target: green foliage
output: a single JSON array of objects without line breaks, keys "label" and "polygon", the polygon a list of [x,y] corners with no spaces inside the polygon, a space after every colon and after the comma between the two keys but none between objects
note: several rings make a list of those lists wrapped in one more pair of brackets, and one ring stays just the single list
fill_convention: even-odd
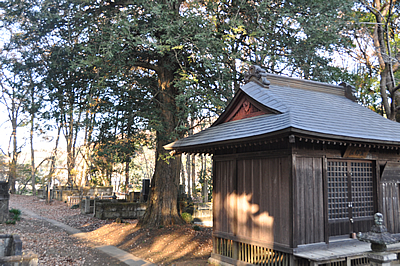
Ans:
[{"label": "green foliage", "polygon": [[5,223],[8,224],[16,224],[16,221],[20,221],[20,219],[21,211],[18,209],[10,209],[9,211],[12,215],[11,220],[6,220]]},{"label": "green foliage", "polygon": [[397,81],[400,74],[399,69],[396,65],[398,61],[399,51],[399,17],[400,3],[395,1],[381,0],[372,2],[364,1],[359,3],[354,6],[353,18],[354,29],[348,33],[352,35],[355,45],[349,50],[349,54],[355,60],[354,75],[354,84],[359,94],[360,102],[376,112],[387,117],[388,119],[400,121],[399,115],[397,115],[399,102],[397,98],[396,86],[400,86]]},{"label": "green foliage", "polygon": [[185,212],[181,214],[181,216],[184,221],[189,224],[192,223],[193,220],[192,215],[186,212]]},{"label": "green foliage", "polygon": [[6,219],[5,224],[16,224],[16,220],[7,220]]},{"label": "green foliage", "polygon": [[[4,27],[18,23],[19,34],[12,37],[9,47],[29,47],[33,43],[37,44],[30,54],[31,66],[40,65],[39,61],[45,60],[47,68],[29,68],[42,75],[51,108],[51,117],[63,123],[69,142],[73,145],[74,135],[83,127],[91,133],[88,138],[108,145],[117,138],[128,139],[134,138],[138,128],[149,127],[160,133],[157,137],[167,143],[183,135],[188,128],[187,117],[203,119],[221,113],[242,81],[242,72],[248,64],[259,64],[271,72],[289,74],[317,80],[330,81],[339,79],[341,71],[329,65],[329,55],[335,48],[349,44],[349,39],[341,34],[347,26],[346,15],[353,1],[316,0],[311,3],[303,0],[275,2],[265,1],[243,1],[239,4],[229,1],[193,1],[171,2],[138,0],[135,4],[102,2],[93,3],[71,0],[57,2],[46,0],[41,2],[28,1],[23,4],[3,2],[0,6],[4,11]],[[164,92],[164,84],[168,86],[168,92]],[[24,14],[25,19],[20,19],[20,14]],[[123,149],[116,147],[120,154]],[[169,117],[168,112],[172,112],[173,117]]]},{"label": "green foliage", "polygon": [[195,225],[191,228],[193,228],[193,230],[197,231],[201,231],[202,229],[200,226],[196,225]]},{"label": "green foliage", "polygon": [[[73,171],[77,154],[76,142],[79,131],[84,130],[87,153],[84,160],[88,163],[93,183],[101,183],[110,178],[117,165],[131,160],[140,144],[147,141],[142,140],[139,133],[148,130],[155,132],[158,161],[155,176],[164,178],[173,185],[174,179],[166,177],[163,173],[176,173],[170,170],[178,163],[176,159],[165,153],[163,146],[185,135],[189,127],[188,119],[204,122],[221,113],[233,95],[243,83],[243,73],[251,63],[261,65],[269,72],[325,81],[341,79],[343,71],[330,65],[330,57],[334,50],[352,44],[344,33],[348,26],[347,14],[353,4],[351,0],[238,1],[157,1],[138,0],[133,3],[122,1],[80,1],[76,0],[54,1],[46,0],[40,1],[29,0],[25,1],[0,1],[3,28],[17,28],[16,32],[6,46],[7,51],[27,51],[28,68],[41,82],[48,118],[62,125],[67,144],[69,182],[74,176]],[[159,197],[165,200],[176,200]]]},{"label": "green foliage", "polygon": [[14,217],[19,217],[21,214],[21,210],[12,208],[12,209],[9,210],[10,213],[14,214]]}]

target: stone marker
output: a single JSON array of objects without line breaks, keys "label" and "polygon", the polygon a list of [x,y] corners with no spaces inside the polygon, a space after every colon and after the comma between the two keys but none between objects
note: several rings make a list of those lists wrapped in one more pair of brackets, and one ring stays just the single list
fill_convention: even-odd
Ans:
[{"label": "stone marker", "polygon": [[9,198],[10,196],[8,191],[9,189],[8,182],[2,181],[0,181],[0,223],[2,223],[6,222],[9,218]]}]

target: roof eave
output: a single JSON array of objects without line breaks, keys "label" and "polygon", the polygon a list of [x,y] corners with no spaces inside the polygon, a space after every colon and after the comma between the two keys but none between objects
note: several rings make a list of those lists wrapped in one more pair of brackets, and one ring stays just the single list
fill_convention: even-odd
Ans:
[{"label": "roof eave", "polygon": [[[175,153],[192,153],[196,151],[195,153],[212,153],[210,152],[217,149],[220,147],[224,147],[238,144],[243,143],[252,143],[263,142],[267,139],[279,138],[286,137],[290,135],[294,135],[299,138],[307,138],[314,139],[326,142],[351,143],[359,145],[379,146],[396,147],[397,150],[400,146],[400,141],[379,140],[373,139],[367,139],[354,137],[335,135],[309,131],[291,127],[285,129],[269,133],[251,137],[238,139],[233,139],[222,141],[189,146],[182,146],[174,147],[175,142],[169,144],[163,147],[167,150],[175,151]],[[198,152],[200,151],[206,151],[204,152]]]}]

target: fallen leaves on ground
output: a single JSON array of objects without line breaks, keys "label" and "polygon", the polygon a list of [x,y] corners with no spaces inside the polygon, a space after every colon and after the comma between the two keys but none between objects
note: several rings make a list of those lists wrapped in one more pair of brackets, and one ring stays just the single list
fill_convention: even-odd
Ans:
[{"label": "fallen leaves on ground", "polygon": [[49,205],[44,201],[32,196],[10,195],[10,208],[29,210],[43,217],[56,220],[87,233],[84,242],[71,237],[67,233],[43,220],[34,219],[24,215],[22,220],[15,225],[0,225],[0,234],[19,234],[23,243],[23,251],[30,250],[39,255],[39,265],[123,265],[118,261],[90,247],[105,245],[113,245],[143,259],[161,265],[174,265],[178,266],[189,265],[206,265],[212,249],[212,228],[202,227],[200,231],[194,231],[191,225],[173,226],[155,229],[142,229],[137,224],[137,220],[123,220],[123,223],[116,223],[111,220],[101,220],[87,214],[81,214],[79,209],[70,209],[64,202],[52,201]]}]

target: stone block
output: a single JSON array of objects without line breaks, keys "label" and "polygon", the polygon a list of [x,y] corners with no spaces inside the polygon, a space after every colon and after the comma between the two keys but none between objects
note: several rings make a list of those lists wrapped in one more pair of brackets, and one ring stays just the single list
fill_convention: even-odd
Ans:
[{"label": "stone block", "polygon": [[118,218],[125,219],[136,219],[141,217],[144,213],[146,208],[146,204],[140,203],[135,203],[119,201],[115,202],[116,201],[106,201],[95,201],[95,217],[102,219],[114,219]]},{"label": "stone block", "polygon": [[19,236],[17,235],[0,235],[0,257],[18,255],[22,255],[22,241],[21,241]]},{"label": "stone block", "polygon": [[0,223],[3,223],[8,220],[9,216],[9,198],[10,196],[8,190],[9,190],[8,183],[9,182],[1,181],[0,182]]},{"label": "stone block", "polygon": [[18,255],[0,257],[0,265],[5,266],[37,266],[38,264],[38,256],[32,252],[29,251],[29,252]]}]

